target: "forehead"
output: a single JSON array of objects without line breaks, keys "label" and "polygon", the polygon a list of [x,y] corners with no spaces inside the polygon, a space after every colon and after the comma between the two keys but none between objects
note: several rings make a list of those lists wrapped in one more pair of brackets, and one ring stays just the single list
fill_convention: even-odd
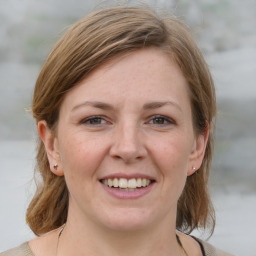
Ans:
[{"label": "forehead", "polygon": [[170,55],[162,50],[155,48],[148,48],[139,50],[119,55],[97,68],[81,81],[72,89],[67,93],[65,101],[70,103],[83,100],[109,100],[114,102],[119,100],[120,101],[145,101],[154,100],[158,101],[163,100],[172,100],[169,98],[174,98],[178,101],[188,97],[188,88],[186,80],[177,64],[173,60]]}]

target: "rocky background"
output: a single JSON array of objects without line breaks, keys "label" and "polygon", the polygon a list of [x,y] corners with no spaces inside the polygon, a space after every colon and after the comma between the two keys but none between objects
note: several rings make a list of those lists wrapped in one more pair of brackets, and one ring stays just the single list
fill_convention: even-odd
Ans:
[{"label": "rocky background", "polygon": [[[10,215],[9,209],[23,213],[28,202],[29,192],[25,192],[18,202],[16,193],[24,190],[31,176],[33,164],[35,129],[31,115],[29,111],[33,88],[41,67],[54,44],[71,24],[92,10],[102,5],[145,3],[149,4],[155,8],[167,10],[184,19],[190,25],[196,39],[206,58],[212,71],[216,86],[218,105],[218,111],[215,154],[210,182],[211,190],[219,211],[221,225],[217,223],[215,243],[223,248],[239,255],[256,256],[256,239],[254,233],[248,239],[248,232],[256,228],[255,217],[249,214],[256,211],[256,37],[256,0],[192,0],[118,1],[68,0],[0,0],[0,192],[0,225],[10,226],[10,239],[0,231],[0,251],[15,245],[24,235],[24,216]],[[241,237],[247,233],[247,239],[241,243]],[[18,236],[14,226],[21,227]],[[13,221],[17,216],[17,222]]]}]

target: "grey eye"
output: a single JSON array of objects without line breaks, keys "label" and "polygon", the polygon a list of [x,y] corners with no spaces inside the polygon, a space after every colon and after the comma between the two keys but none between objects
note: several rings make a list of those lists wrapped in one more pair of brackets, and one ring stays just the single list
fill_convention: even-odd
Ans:
[{"label": "grey eye", "polygon": [[165,124],[169,123],[169,121],[162,117],[157,117],[153,119],[152,122],[154,124]]},{"label": "grey eye", "polygon": [[154,116],[149,122],[150,124],[157,125],[167,125],[173,123],[173,121],[166,117],[162,116]]},{"label": "grey eye", "polygon": [[93,125],[98,125],[105,124],[108,122],[105,119],[100,116],[93,116],[89,117],[85,119],[84,118],[81,122],[82,124]]}]

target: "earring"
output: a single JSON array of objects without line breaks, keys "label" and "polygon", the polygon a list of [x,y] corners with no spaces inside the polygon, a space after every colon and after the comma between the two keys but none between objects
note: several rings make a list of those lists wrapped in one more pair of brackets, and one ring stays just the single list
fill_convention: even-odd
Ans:
[{"label": "earring", "polygon": [[53,168],[55,169],[53,170],[57,170],[58,166],[58,164],[54,164]]},{"label": "earring", "polygon": [[191,168],[193,169],[193,174],[197,174],[196,175],[198,174],[196,167]]}]

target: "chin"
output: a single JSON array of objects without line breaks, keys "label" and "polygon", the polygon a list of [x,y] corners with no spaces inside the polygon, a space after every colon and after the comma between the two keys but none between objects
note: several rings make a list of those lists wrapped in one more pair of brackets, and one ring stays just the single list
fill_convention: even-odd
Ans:
[{"label": "chin", "polygon": [[116,231],[125,231],[129,232],[141,230],[145,229],[150,226],[153,222],[153,218],[143,210],[141,211],[136,210],[138,209],[123,209],[120,211],[116,211],[114,215],[113,212],[108,218],[103,221],[104,225],[111,230]]}]

